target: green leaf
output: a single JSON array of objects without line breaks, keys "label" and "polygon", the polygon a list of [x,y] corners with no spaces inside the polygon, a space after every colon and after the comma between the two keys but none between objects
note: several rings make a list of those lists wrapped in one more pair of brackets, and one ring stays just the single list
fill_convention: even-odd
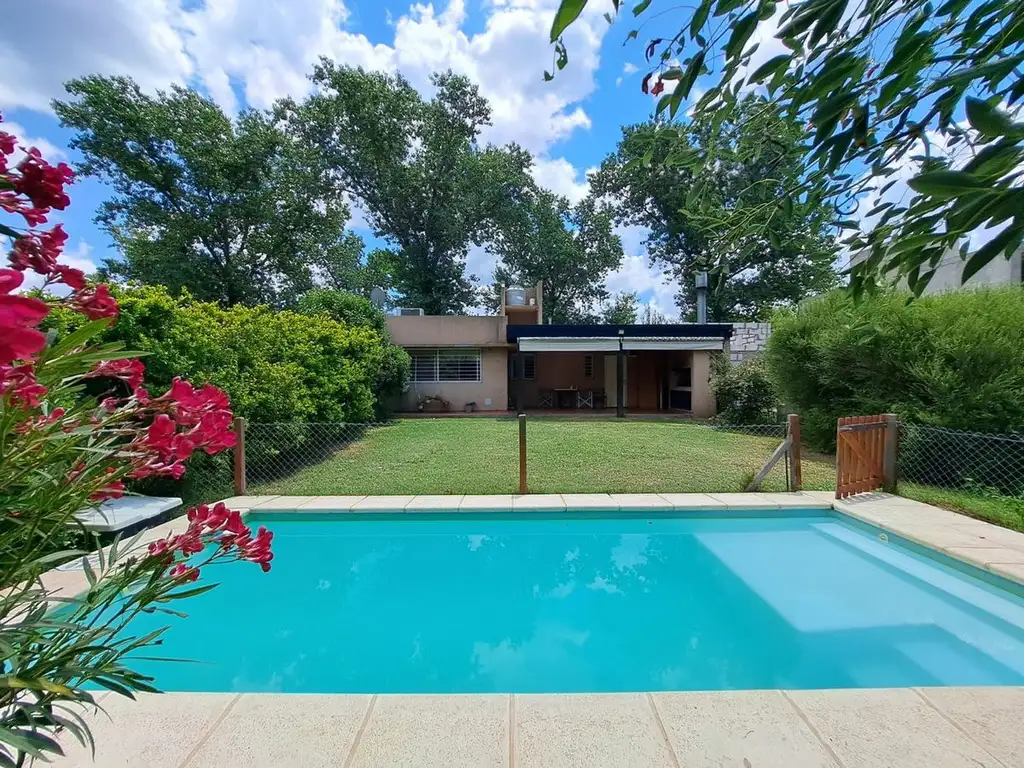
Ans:
[{"label": "green leaf", "polygon": [[633,9],[633,15],[634,17],[638,16],[645,11],[650,4],[652,0],[641,0]]},{"label": "green leaf", "polygon": [[703,68],[705,57],[705,51],[701,49],[694,57],[688,66],[685,78],[677,87],[676,91],[680,91],[680,99],[688,97],[693,87]]},{"label": "green leaf", "polygon": [[961,171],[938,170],[919,174],[910,180],[908,184],[913,190],[923,195],[927,195],[939,199],[948,199],[967,194],[987,191],[991,188],[971,174]]},{"label": "green leaf", "polygon": [[53,753],[63,756],[64,752],[58,742],[51,737],[37,730],[9,728],[0,728],[0,740],[33,757],[43,759],[44,750]]},{"label": "green leaf", "polygon": [[1008,226],[987,243],[976,251],[968,260],[961,275],[961,282],[964,283],[1003,251],[1016,245],[1020,240],[1021,234],[1018,228]]},{"label": "green leaf", "polygon": [[584,9],[587,4],[588,0],[562,0],[558,9],[554,17],[550,33],[550,42],[554,42],[558,40],[567,27],[577,19]]},{"label": "green leaf", "polygon": [[752,33],[758,21],[757,11],[754,11],[743,17],[735,23],[732,33],[725,49],[726,58],[734,58],[742,51]]},{"label": "green leaf", "polygon": [[703,27],[707,20],[711,8],[712,0],[702,0],[700,4],[694,12],[690,22],[689,30],[691,38],[695,38]]},{"label": "green leaf", "polygon": [[967,97],[965,107],[969,124],[981,135],[987,137],[997,137],[1009,135],[1014,132],[1014,123],[1007,114],[986,101],[972,97]]},{"label": "green leaf", "polygon": [[755,70],[754,73],[747,78],[747,83],[757,83],[769,76],[784,68],[792,58],[790,54],[781,54],[770,59]]}]

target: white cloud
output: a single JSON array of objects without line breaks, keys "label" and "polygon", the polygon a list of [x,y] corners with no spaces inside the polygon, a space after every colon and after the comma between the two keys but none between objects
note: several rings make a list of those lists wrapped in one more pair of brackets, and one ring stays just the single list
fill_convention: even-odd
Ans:
[{"label": "white cloud", "polygon": [[0,83],[0,107],[7,109],[24,108],[47,112],[51,98],[64,96],[63,83],[69,79],[95,73],[130,75],[145,88],[165,87],[172,82],[182,82],[191,74],[192,64],[184,50],[181,37],[175,28],[176,9],[166,0],[103,0],[97,3],[78,0],[35,0],[27,3],[10,3],[0,27],[0,70],[5,74]]},{"label": "white cloud", "polygon": [[663,314],[670,317],[678,314],[675,302],[676,286],[667,281],[662,269],[650,264],[646,254],[629,255],[628,251],[619,269],[609,275],[606,281],[606,288],[613,294],[625,292],[635,292],[640,294],[642,301]]},{"label": "white cloud", "polygon": [[623,67],[623,74],[628,75],[638,72],[639,68],[635,65],[629,62],[626,62]]},{"label": "white cloud", "polygon": [[568,198],[573,203],[577,202],[586,197],[589,192],[589,183],[585,175],[596,168],[589,169],[581,175],[571,163],[563,158],[536,158],[532,171],[535,181],[542,186]]},{"label": "white cloud", "polygon": [[45,138],[30,136],[18,122],[5,121],[0,123],[0,130],[10,134],[16,138],[19,149],[8,159],[8,163],[12,166],[18,163],[25,156],[21,148],[28,149],[36,147],[47,161],[55,163],[66,158],[66,154],[63,149],[59,148]]}]

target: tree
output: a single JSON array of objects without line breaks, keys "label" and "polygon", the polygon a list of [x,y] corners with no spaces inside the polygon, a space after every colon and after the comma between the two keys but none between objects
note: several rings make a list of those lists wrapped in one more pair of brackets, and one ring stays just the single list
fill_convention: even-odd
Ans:
[{"label": "tree", "polygon": [[[680,282],[677,300],[684,316],[695,316],[695,279],[698,272],[709,272],[708,317],[718,321],[763,319],[777,305],[792,305],[809,294],[825,292],[837,284],[833,265],[837,251],[829,208],[813,200],[795,204],[788,216],[777,215],[776,201],[798,170],[803,128],[768,107],[762,98],[751,96],[741,101],[735,115],[694,118],[691,122],[674,126],[652,121],[624,128],[620,144],[591,177],[592,193],[616,200],[618,221],[648,228],[646,247],[653,262],[665,266]],[[714,234],[735,225],[736,218],[750,219],[756,212],[765,218],[763,229],[727,242]],[[706,151],[715,151],[717,162],[700,167],[683,166],[687,159]]]},{"label": "tree", "polygon": [[470,244],[482,244],[518,203],[523,190],[529,185],[530,154],[517,147],[480,147],[477,136],[490,119],[490,107],[467,78],[448,72],[431,78],[437,93],[426,101],[404,78],[350,68],[323,59],[312,73],[316,91],[302,103],[284,103],[281,110],[299,144],[319,146],[335,180],[363,205],[375,234],[392,244],[377,262],[385,266],[394,288],[405,303],[433,314],[457,313],[474,300],[473,276],[465,275],[465,259]]},{"label": "tree", "polygon": [[[948,251],[955,248],[964,262],[964,281],[994,258],[1011,255],[1024,242],[1024,121],[1018,120],[1024,89],[1024,5],[1017,0],[946,0],[939,5],[903,0],[873,0],[853,5],[841,0],[798,0],[781,8],[772,0],[702,0],[679,28],[653,33],[645,54],[653,64],[640,86],[646,92],[661,93],[669,81],[677,84],[658,101],[657,111],[673,117],[703,75],[713,81],[693,107],[697,119],[736,110],[739,94],[761,87],[793,120],[810,123],[815,133],[801,148],[799,169],[775,202],[763,201],[759,208],[786,216],[791,206],[816,199],[830,202],[844,215],[843,227],[854,232],[844,243],[852,251],[867,250],[868,258],[853,268],[851,282],[855,295],[895,271],[919,295]],[[560,35],[581,13],[588,0],[562,0],[550,33],[563,68],[567,55]],[[728,243],[767,231],[764,215],[738,219],[716,236]],[[909,200],[885,199],[901,176],[909,175]],[[689,168],[716,163],[716,153],[711,149],[688,158]],[[863,214],[870,224],[848,218],[870,199],[876,204]],[[756,30],[771,30],[773,39],[750,45]],[[634,17],[649,11],[649,0],[635,5]],[[756,52],[770,47],[779,52],[770,58]],[[611,0],[617,12],[622,0]]]},{"label": "tree", "polygon": [[622,325],[628,325],[637,323],[637,305],[639,298],[637,292],[624,292],[617,295],[611,304],[605,306],[603,311],[602,322],[609,324]]},{"label": "tree", "polygon": [[525,196],[524,204],[506,218],[506,226],[495,232],[492,247],[501,260],[494,272],[494,292],[484,301],[496,308],[502,287],[514,284],[531,285],[543,280],[543,306],[545,318],[555,323],[577,323],[594,321],[594,309],[609,297],[603,283],[608,274],[620,265],[623,252],[621,241],[613,232],[612,210],[589,197],[572,206],[566,197],[535,187]]},{"label": "tree", "polygon": [[282,303],[311,287],[316,274],[347,288],[357,261],[356,241],[343,233],[349,209],[316,164],[316,151],[291,143],[269,114],[245,110],[233,122],[210,100],[192,90],[175,86],[169,91],[147,96],[131,78],[93,76],[70,81],[65,88],[77,100],[53,103],[63,125],[77,132],[70,145],[85,156],[78,172],[99,177],[111,185],[116,195],[101,206],[97,218],[118,245],[124,260],[106,260],[104,273],[145,283],[166,285],[176,292],[185,287],[196,297],[226,304]]},{"label": "tree", "polygon": [[654,307],[649,303],[644,305],[638,316],[638,323],[646,325],[659,325],[670,324],[676,322]]}]

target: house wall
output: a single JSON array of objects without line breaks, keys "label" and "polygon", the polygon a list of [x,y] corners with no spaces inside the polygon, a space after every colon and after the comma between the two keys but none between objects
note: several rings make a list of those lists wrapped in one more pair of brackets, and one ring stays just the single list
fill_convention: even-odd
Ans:
[{"label": "house wall", "polygon": [[766,347],[768,338],[771,332],[771,323],[734,323],[732,336],[728,343],[728,356],[731,363],[740,363],[760,355]]},{"label": "house wall", "polygon": [[388,316],[387,325],[394,343],[404,347],[421,347],[476,346],[499,345],[504,349],[506,345],[506,328],[507,318],[500,316]]},{"label": "house wall", "polygon": [[415,411],[420,398],[429,395],[438,396],[450,402],[453,411],[462,411],[467,402],[476,402],[476,410],[484,411],[493,410],[506,410],[508,402],[507,353],[505,347],[497,348],[493,347],[481,349],[481,382],[411,382],[408,391],[403,395],[400,410],[407,411]]},{"label": "house wall", "polygon": [[712,418],[717,412],[716,403],[711,391],[710,385],[712,352],[708,351],[692,351],[692,412],[695,418]]}]

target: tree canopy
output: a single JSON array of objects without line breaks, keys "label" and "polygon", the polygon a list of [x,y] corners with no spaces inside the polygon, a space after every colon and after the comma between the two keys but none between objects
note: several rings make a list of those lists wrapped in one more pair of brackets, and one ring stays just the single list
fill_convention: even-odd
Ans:
[{"label": "tree canopy", "polygon": [[337,288],[357,288],[362,241],[344,230],[349,208],[317,164],[317,153],[290,141],[269,114],[253,110],[242,111],[233,121],[213,102],[193,90],[175,86],[169,91],[147,96],[131,78],[92,76],[70,81],[66,86],[72,100],[53,103],[62,124],[76,132],[70,145],[83,153],[80,173],[97,176],[111,186],[115,194],[101,206],[96,220],[111,234],[124,259],[106,260],[102,271],[118,277],[167,286],[176,293],[185,287],[195,297],[225,304],[284,304],[314,285],[314,279]]},{"label": "tree canopy", "polygon": [[[838,253],[829,208],[814,199],[796,202],[783,216],[776,202],[799,171],[799,160],[805,129],[767,107],[762,98],[751,96],[740,102],[736,114],[712,118],[699,116],[682,125],[666,125],[656,120],[624,128],[620,144],[590,179],[593,193],[615,201],[618,221],[648,228],[646,244],[651,260],[666,267],[679,283],[678,302],[684,317],[695,315],[695,277],[700,272],[709,271],[708,317],[718,321],[763,319],[775,306],[792,304],[809,295],[833,288],[838,280],[832,265]],[[715,233],[737,226],[737,220],[753,223],[742,238],[723,239]],[[714,151],[717,162],[699,167],[689,166],[688,159],[705,151]]]},{"label": "tree canopy", "polygon": [[557,323],[576,323],[593,321],[596,308],[609,296],[603,284],[608,273],[620,265],[623,252],[621,241],[613,232],[612,211],[589,196],[573,206],[565,197],[534,187],[524,197],[524,202],[509,214],[505,226],[494,233],[492,250],[501,258],[494,272],[494,291],[484,301],[496,308],[501,288],[512,284],[531,285],[543,280],[543,302],[545,318]]},{"label": "tree canopy", "polygon": [[621,325],[636,324],[638,317],[638,310],[637,306],[639,299],[637,292],[625,292],[619,294],[607,305],[603,308],[601,322],[609,324]]},{"label": "tree canopy", "polygon": [[[736,109],[743,94],[761,88],[792,119],[814,128],[800,155],[801,166],[774,203],[766,201],[759,207],[788,215],[789,207],[817,199],[829,201],[842,213],[843,227],[853,232],[844,245],[867,255],[851,272],[855,294],[895,272],[920,294],[948,250],[955,248],[964,261],[963,280],[997,257],[1010,255],[1024,241],[1024,122],[1018,119],[1024,92],[1024,4],[1016,0],[946,0],[938,4],[908,0],[797,0],[782,6],[774,0],[703,0],[679,14],[652,13],[650,0],[642,0],[631,8],[649,37],[645,53],[649,68],[640,85],[645,92],[662,94],[656,112],[673,117],[701,80],[709,85],[693,107],[695,119],[723,117]],[[561,34],[580,15],[589,0],[561,0],[550,32],[562,68],[568,58]],[[738,219],[715,236],[727,242],[764,232],[769,226],[765,216]],[[686,159],[688,168],[713,165],[717,156],[712,146]],[[909,175],[909,199],[885,199],[902,176]],[[770,44],[776,54],[767,59],[760,50]],[[623,0],[611,0],[610,9],[619,12]],[[633,29],[626,38],[639,38],[640,29]],[[869,200],[875,203],[870,211],[860,210]]]},{"label": "tree canopy", "polygon": [[312,75],[317,90],[302,103],[284,102],[280,113],[288,119],[290,132],[304,145],[316,147],[343,190],[359,201],[376,236],[392,245],[377,255],[402,303],[423,308],[429,315],[459,312],[476,299],[472,278],[466,274],[466,255],[471,244],[484,244],[503,225],[532,181],[528,173],[533,158],[519,147],[479,146],[479,133],[490,121],[490,106],[467,78],[449,73],[436,74],[432,81],[437,93],[426,100],[402,77],[356,69],[322,60]]}]

